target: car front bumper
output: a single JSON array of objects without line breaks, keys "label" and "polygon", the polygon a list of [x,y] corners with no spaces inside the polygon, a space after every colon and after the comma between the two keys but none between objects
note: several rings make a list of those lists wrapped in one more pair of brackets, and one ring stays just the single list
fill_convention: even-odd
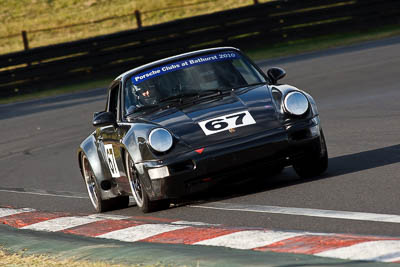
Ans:
[{"label": "car front bumper", "polygon": [[319,119],[315,118],[301,121],[245,138],[232,140],[214,145],[196,149],[161,161],[147,161],[135,164],[137,169],[141,175],[146,190],[151,200],[170,198],[177,198],[197,192],[203,191],[221,181],[228,182],[244,178],[238,174],[248,174],[255,170],[261,171],[266,176],[270,175],[273,167],[290,165],[296,159],[311,151],[320,149],[320,142]]}]

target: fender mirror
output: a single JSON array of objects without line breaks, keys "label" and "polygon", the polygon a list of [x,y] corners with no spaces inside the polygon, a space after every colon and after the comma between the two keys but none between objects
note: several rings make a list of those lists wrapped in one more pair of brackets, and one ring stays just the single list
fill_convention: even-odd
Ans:
[{"label": "fender mirror", "polygon": [[271,80],[272,84],[276,84],[278,80],[282,79],[286,75],[286,71],[284,69],[277,67],[273,67],[269,69],[268,68],[267,74],[269,79]]},{"label": "fender mirror", "polygon": [[100,112],[98,112],[94,113],[92,125],[96,127],[99,127],[111,125],[116,125],[116,119],[113,113],[104,111]]}]

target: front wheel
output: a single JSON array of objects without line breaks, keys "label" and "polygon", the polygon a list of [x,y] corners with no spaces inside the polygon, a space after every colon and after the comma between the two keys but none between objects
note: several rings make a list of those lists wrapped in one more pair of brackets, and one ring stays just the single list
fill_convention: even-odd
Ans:
[{"label": "front wheel", "polygon": [[314,177],[320,175],[325,172],[328,166],[328,154],[324,135],[322,129],[320,132],[320,138],[319,149],[315,149],[310,152],[305,156],[297,160],[293,163],[293,167],[297,174],[302,178],[309,178]]},{"label": "front wheel", "polygon": [[129,196],[120,196],[110,199],[104,201],[101,197],[100,188],[86,155],[82,153],[81,157],[82,171],[83,176],[84,180],[90,200],[95,210],[99,213],[111,210],[113,209],[124,208],[128,207],[129,203]]},{"label": "front wheel", "polygon": [[151,201],[147,193],[144,188],[142,181],[141,181],[137,172],[135,168],[134,163],[128,152],[126,152],[125,157],[126,162],[127,174],[132,193],[133,196],[138,207],[145,213],[146,213],[162,209],[165,209],[169,207],[169,200],[165,200]]}]

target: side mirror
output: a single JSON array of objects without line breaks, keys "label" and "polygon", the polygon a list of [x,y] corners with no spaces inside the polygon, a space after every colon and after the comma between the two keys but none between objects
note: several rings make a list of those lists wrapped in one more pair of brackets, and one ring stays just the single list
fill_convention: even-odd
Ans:
[{"label": "side mirror", "polygon": [[94,113],[92,125],[96,127],[99,127],[111,125],[116,125],[116,119],[113,113],[104,111],[102,112],[98,112]]},{"label": "side mirror", "polygon": [[267,74],[272,83],[272,84],[276,84],[278,80],[282,79],[286,75],[286,71],[284,69],[277,67],[273,67],[269,69],[268,68]]}]

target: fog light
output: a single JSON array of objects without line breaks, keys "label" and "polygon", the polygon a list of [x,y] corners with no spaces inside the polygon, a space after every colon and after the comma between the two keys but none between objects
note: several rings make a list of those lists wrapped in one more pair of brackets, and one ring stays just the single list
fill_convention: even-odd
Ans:
[{"label": "fog light", "polygon": [[151,179],[158,179],[168,177],[170,174],[167,166],[165,166],[163,167],[153,168],[148,170],[148,173]]}]

